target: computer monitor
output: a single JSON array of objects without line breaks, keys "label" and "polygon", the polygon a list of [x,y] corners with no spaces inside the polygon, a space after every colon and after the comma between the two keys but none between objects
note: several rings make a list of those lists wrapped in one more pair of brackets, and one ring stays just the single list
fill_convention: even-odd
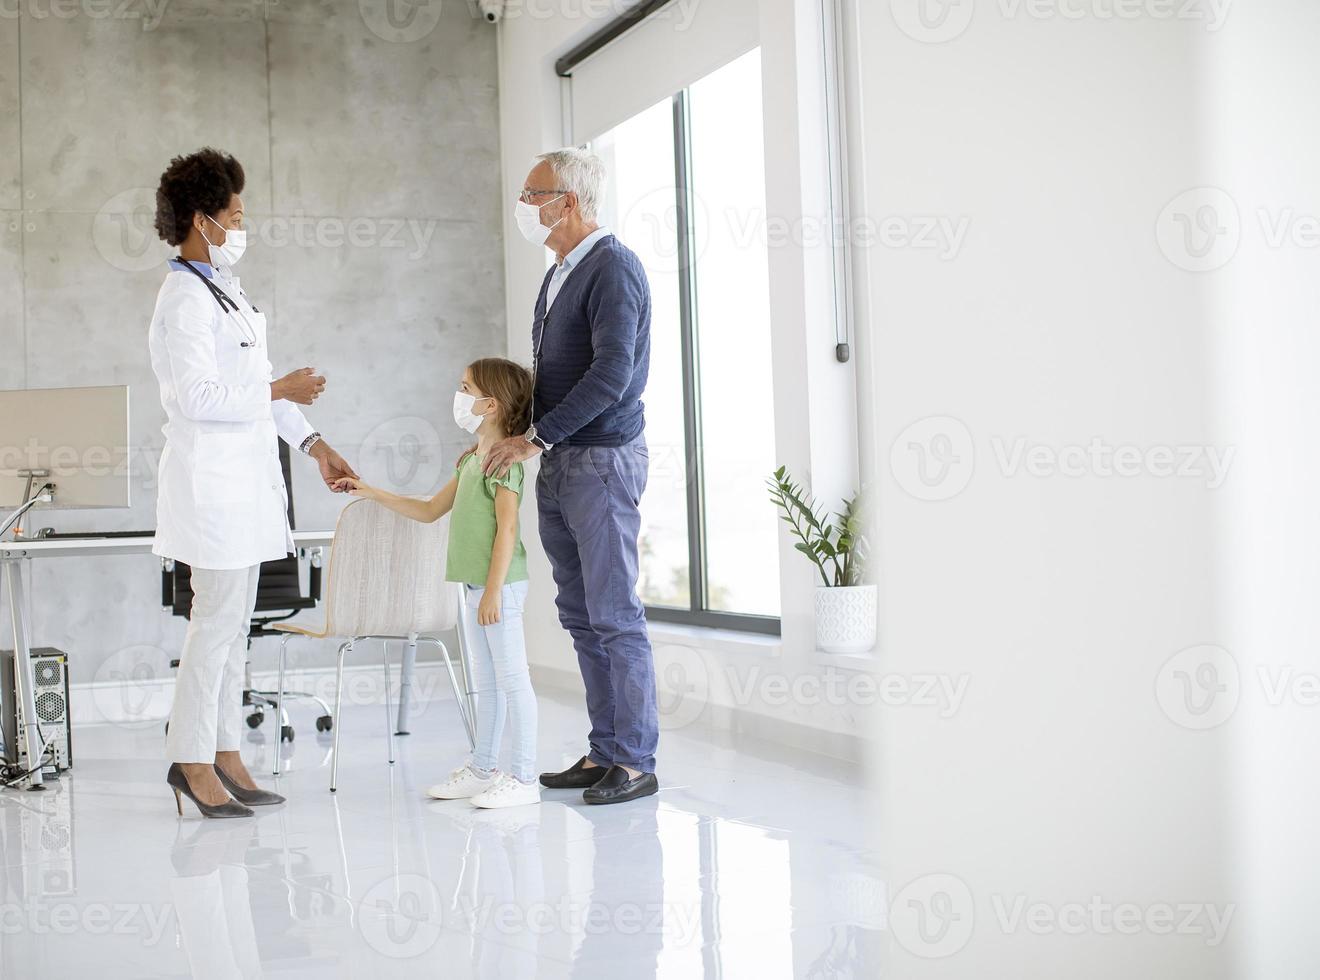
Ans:
[{"label": "computer monitor", "polygon": [[33,492],[47,482],[56,484],[51,502],[39,506],[66,509],[103,508],[125,508],[130,506],[129,388],[125,385],[13,390],[0,390],[0,511],[20,507],[29,483],[26,471],[47,470],[49,475],[32,479]]}]

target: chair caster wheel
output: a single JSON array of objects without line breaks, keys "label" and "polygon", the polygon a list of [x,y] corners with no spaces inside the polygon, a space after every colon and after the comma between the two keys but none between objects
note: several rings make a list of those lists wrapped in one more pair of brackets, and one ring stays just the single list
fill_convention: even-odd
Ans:
[{"label": "chair caster wheel", "polygon": [[294,728],[290,725],[281,726],[281,740],[287,742],[294,742]]},{"label": "chair caster wheel", "polygon": [[264,722],[264,712],[257,711],[250,714],[246,718],[246,722],[249,728],[256,729]]},{"label": "chair caster wheel", "polygon": [[329,715],[324,715],[316,718],[316,728],[318,732],[326,732],[331,730],[333,726],[333,718]]}]

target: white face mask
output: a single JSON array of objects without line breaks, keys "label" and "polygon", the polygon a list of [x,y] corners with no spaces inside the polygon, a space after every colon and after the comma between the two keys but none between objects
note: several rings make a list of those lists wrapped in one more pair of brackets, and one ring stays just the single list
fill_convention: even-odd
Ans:
[{"label": "white face mask", "polygon": [[524,238],[534,245],[545,246],[552,229],[562,222],[563,216],[551,226],[544,226],[541,221],[541,209],[562,199],[566,195],[562,195],[540,207],[519,200],[516,204],[514,217],[520,231]]},{"label": "white face mask", "polygon": [[246,249],[246,231],[237,229],[226,229],[207,215],[207,219],[225,232],[225,243],[219,246],[213,245],[202,231],[203,238],[207,241],[210,260],[213,267],[219,269],[229,269],[240,260]]},{"label": "white face mask", "polygon": [[469,433],[475,434],[485,420],[485,416],[476,414],[473,410],[477,398],[470,394],[456,390],[453,403],[453,416],[455,423]]}]

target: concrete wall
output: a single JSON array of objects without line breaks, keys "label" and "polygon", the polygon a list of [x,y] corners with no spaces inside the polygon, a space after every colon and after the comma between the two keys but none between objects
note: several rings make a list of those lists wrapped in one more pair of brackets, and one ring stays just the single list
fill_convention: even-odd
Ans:
[{"label": "concrete wall", "polygon": [[[409,8],[410,21],[385,0],[298,0],[156,4],[76,4],[55,15],[48,5],[13,5],[22,15],[0,15],[0,345],[0,386],[21,387],[126,383],[132,387],[133,508],[126,512],[59,512],[28,522],[65,529],[152,527],[162,417],[144,338],[167,251],[151,230],[153,187],[171,156],[208,144],[232,151],[246,167],[250,247],[239,271],[246,289],[270,317],[270,345],[277,374],[308,364],[328,374],[329,390],[306,414],[368,479],[411,492],[428,493],[452,464],[463,435],[450,420],[450,396],[462,367],[475,357],[505,350],[496,35],[461,2]],[[35,641],[70,651],[75,681],[114,681],[142,662],[153,672],[179,648],[183,626],[159,610],[157,564],[148,558],[47,562],[36,567]],[[295,503],[300,527],[331,526],[346,499],[325,493],[309,460],[294,458]],[[299,659],[324,664],[325,652],[308,645]]]}]

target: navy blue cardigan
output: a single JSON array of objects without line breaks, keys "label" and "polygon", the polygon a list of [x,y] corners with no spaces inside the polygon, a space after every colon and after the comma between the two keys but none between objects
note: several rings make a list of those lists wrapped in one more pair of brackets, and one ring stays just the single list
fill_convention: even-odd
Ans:
[{"label": "navy blue cardigan", "polygon": [[547,316],[546,299],[554,268],[547,273],[536,304],[532,340],[537,362],[533,417],[539,436],[550,444],[620,446],[640,436],[644,429],[644,411],[641,399],[649,374],[651,311],[650,289],[641,261],[612,234],[602,238],[570,272]]}]

